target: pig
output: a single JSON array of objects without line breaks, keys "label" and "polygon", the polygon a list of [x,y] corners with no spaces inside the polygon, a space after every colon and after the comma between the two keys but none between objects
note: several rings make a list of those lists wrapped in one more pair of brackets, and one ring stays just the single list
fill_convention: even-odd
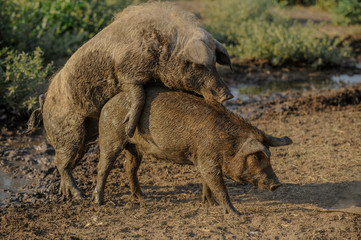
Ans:
[{"label": "pig", "polygon": [[231,203],[223,178],[225,176],[239,182],[247,181],[262,189],[273,191],[281,185],[272,168],[270,160],[271,155],[269,147],[285,146],[292,143],[291,139],[287,137],[278,138],[266,134],[237,115],[229,111],[221,104],[208,104],[200,97],[183,92],[176,92],[157,87],[148,87],[146,91],[146,102],[139,122],[133,137],[129,138],[124,131],[124,124],[120,121],[128,112],[131,104],[126,96],[128,93],[122,92],[118,94],[104,105],[99,120],[99,138],[100,156],[98,167],[97,183],[92,196],[95,203],[102,204],[104,200],[104,190],[107,177],[117,156],[123,151],[125,152],[125,169],[130,182],[131,194],[133,198],[142,198],[144,194],[140,188],[137,173],[142,158],[146,156],[182,164],[194,164],[201,176],[203,187],[203,202],[214,204],[216,198],[226,212],[238,215],[239,213]]},{"label": "pig", "polygon": [[42,118],[48,141],[54,148],[56,153],[54,161],[61,176],[60,193],[67,199],[72,198],[82,198],[83,194],[76,184],[72,174],[72,169],[88,149],[86,143],[95,139],[97,135],[97,125],[101,109],[106,102],[120,92],[127,92],[126,96],[130,106],[126,115],[122,115],[120,122],[124,122],[125,134],[131,138],[133,134],[144,104],[145,94],[144,85],[163,85],[170,89],[188,91],[201,96],[209,102],[223,102],[233,97],[225,83],[221,79],[216,69],[216,63],[231,66],[230,58],[226,49],[206,31],[200,26],[194,15],[168,3],[155,2],[127,8],[115,16],[115,20],[77,50],[57,73],[52,78],[42,106]]}]

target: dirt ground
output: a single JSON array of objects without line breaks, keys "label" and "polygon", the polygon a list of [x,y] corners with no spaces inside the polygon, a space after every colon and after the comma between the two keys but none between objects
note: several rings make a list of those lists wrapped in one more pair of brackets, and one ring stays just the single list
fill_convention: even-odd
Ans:
[{"label": "dirt ground", "polygon": [[[91,202],[90,197],[95,181],[98,150],[95,145],[75,170],[74,174],[80,186],[87,193],[84,201],[63,202],[57,194],[59,181],[59,176],[52,162],[54,151],[47,143],[40,127],[32,136],[21,136],[17,133],[23,129],[10,129],[3,127],[1,137],[1,169],[7,173],[21,176],[28,182],[18,193],[12,193],[1,205],[0,236],[6,239],[144,239],[293,239],[361,239],[361,85],[351,88],[334,91],[308,92],[300,95],[290,96],[264,104],[241,104],[233,103],[235,112],[246,115],[251,122],[267,133],[278,136],[287,135],[293,139],[294,145],[272,149],[272,162],[274,170],[284,185],[274,192],[261,191],[248,184],[243,184],[227,181],[227,185],[233,204],[243,215],[238,218],[223,214],[221,206],[209,207],[201,203],[201,190],[200,177],[193,167],[146,159],[140,169],[140,181],[147,198],[140,203],[129,200],[129,189],[122,163],[121,156],[110,176],[106,190],[106,205],[96,206]],[[257,111],[252,109],[268,109],[261,114]]]},{"label": "dirt ground", "polygon": [[[227,107],[269,134],[277,136],[288,136],[295,142],[289,146],[271,149],[273,168],[283,185],[274,192],[261,191],[246,183],[242,184],[227,180],[227,187],[234,205],[242,214],[239,218],[225,214],[220,206],[210,207],[201,203],[202,193],[200,177],[194,166],[183,166],[155,160],[145,159],[139,171],[139,180],[147,198],[141,202],[129,200],[130,191],[120,156],[108,179],[105,195],[105,206],[96,206],[91,201],[91,193],[95,185],[96,169],[99,151],[96,143],[73,172],[79,186],[87,193],[83,201],[62,201],[58,194],[60,177],[53,163],[54,150],[46,141],[44,133],[40,126],[32,135],[20,135],[25,128],[25,122],[21,121],[11,125],[0,125],[0,170],[23,183],[17,191],[11,188],[0,189],[7,197],[0,202],[0,239],[204,239],[361,239],[361,85],[335,90],[309,91],[304,93],[288,92],[280,94],[275,98],[250,103],[234,100],[227,103]],[[290,78],[308,77],[333,74],[341,69],[321,71],[290,67],[274,69],[247,64],[235,66],[235,74],[221,69],[221,74],[229,84],[244,82],[265,82],[276,79],[286,80]],[[357,70],[345,67],[342,71],[348,73],[361,73]],[[355,43],[354,50],[361,49],[361,36]]]}]

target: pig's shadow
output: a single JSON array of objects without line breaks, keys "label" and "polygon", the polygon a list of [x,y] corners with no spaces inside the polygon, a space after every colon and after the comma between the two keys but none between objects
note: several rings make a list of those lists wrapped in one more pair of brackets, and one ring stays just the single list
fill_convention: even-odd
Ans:
[{"label": "pig's shadow", "polygon": [[239,195],[234,190],[231,195],[232,202],[244,203],[257,200],[263,202],[268,202],[267,205],[279,204],[279,202],[283,203],[300,204],[311,204],[321,208],[329,209],[336,208],[347,208],[353,206],[361,207],[361,181],[353,181],[349,182],[328,183],[314,184],[308,184],[304,185],[296,184],[285,184],[274,192],[263,191],[259,190],[251,190],[246,194]]},{"label": "pig's shadow", "polygon": [[[197,201],[201,201],[202,197],[202,184],[195,184],[189,183],[184,185],[168,185],[164,186],[146,185],[141,185],[141,189],[146,193],[147,197],[146,199],[151,200],[162,201],[166,201],[174,203],[185,203]],[[126,192],[125,194],[130,194],[130,192]]]},{"label": "pig's shadow", "polygon": [[[310,184],[303,185],[297,184],[285,184],[274,192],[263,190],[254,189],[253,185],[249,184],[241,184],[227,181],[227,188],[231,198],[231,201],[235,204],[240,204],[255,203],[255,201],[263,202],[266,205],[274,205],[282,203],[299,204],[311,204],[318,207],[327,209],[340,208],[347,208],[353,206],[361,207],[361,181],[344,182],[334,183]],[[157,186],[145,185],[141,186],[148,196],[148,200],[159,200],[172,202],[185,203],[196,201],[201,201],[202,197],[202,184],[186,184],[184,185],[177,185]]]}]

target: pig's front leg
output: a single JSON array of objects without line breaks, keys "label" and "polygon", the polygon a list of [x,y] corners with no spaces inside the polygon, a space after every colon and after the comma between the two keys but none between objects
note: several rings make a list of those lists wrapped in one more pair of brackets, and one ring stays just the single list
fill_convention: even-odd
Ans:
[{"label": "pig's front leg", "polygon": [[222,173],[221,168],[215,164],[210,164],[213,166],[208,166],[208,163],[206,166],[202,165],[198,165],[198,168],[202,177],[203,181],[207,184],[209,188],[213,193],[224,208],[225,213],[230,213],[236,215],[240,215],[240,214],[235,208],[231,202],[225,185]]},{"label": "pig's front leg", "polygon": [[122,123],[127,123],[125,130],[126,135],[131,138],[134,134],[136,126],[138,122],[145,102],[145,93],[144,88],[142,84],[131,84],[128,83],[124,84],[124,91],[127,92],[127,96],[129,99],[131,104],[130,109]]},{"label": "pig's front leg", "polygon": [[205,205],[207,203],[212,206],[213,206],[218,204],[211,190],[208,186],[206,182],[204,180],[202,184],[203,186],[202,197],[202,201]]}]

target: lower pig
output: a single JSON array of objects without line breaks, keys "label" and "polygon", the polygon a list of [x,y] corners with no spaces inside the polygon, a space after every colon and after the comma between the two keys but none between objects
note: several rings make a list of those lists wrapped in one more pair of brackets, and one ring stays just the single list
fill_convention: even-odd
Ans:
[{"label": "lower pig", "polygon": [[103,107],[99,121],[99,136],[100,156],[96,188],[93,193],[94,202],[101,204],[104,200],[104,189],[107,177],[117,156],[124,150],[126,155],[125,167],[130,183],[131,193],[134,198],[141,198],[143,194],[140,188],[137,173],[142,157],[149,156],[182,164],[194,164],[201,176],[203,185],[203,202],[215,203],[214,196],[224,208],[225,212],[229,212],[233,214],[239,214],[231,202],[225,184],[223,177],[226,176],[236,181],[247,181],[262,189],[273,191],[281,185],[272,168],[270,160],[271,154],[269,148],[291,144],[291,139],[287,137],[278,138],[266,134],[230,111],[220,104],[209,105],[202,98],[183,92],[177,92],[155,87],[149,87],[146,91],[146,103],[133,138],[129,138],[125,132],[122,121],[128,112],[131,104],[127,100],[126,93],[122,92],[114,97]]}]

